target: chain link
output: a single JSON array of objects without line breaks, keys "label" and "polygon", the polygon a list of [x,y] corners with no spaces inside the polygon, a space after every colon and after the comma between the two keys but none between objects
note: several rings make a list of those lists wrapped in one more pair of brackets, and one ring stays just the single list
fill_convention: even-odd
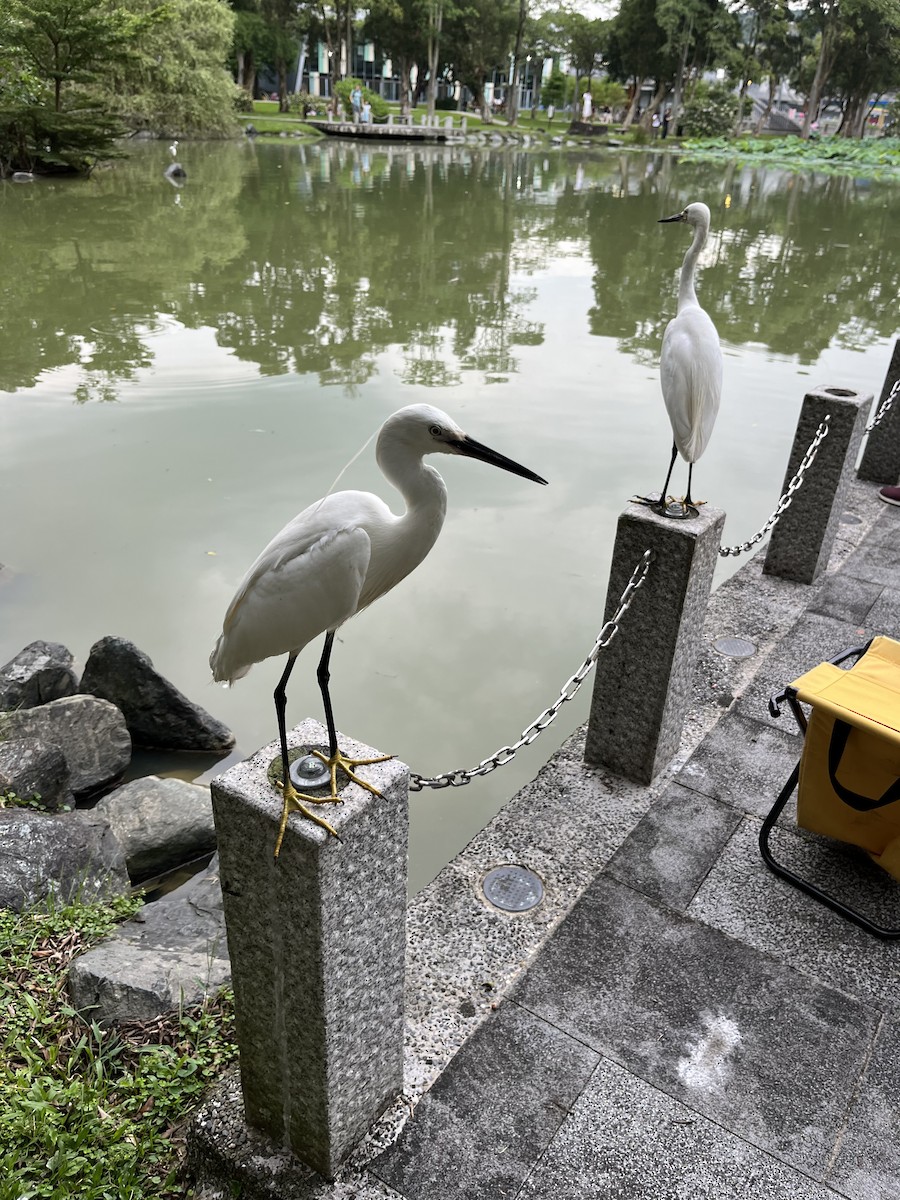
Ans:
[{"label": "chain link", "polygon": [[873,419],[866,427],[866,433],[870,432],[879,425],[890,409],[900,389],[900,377],[894,383],[889,394],[881,405],[876,415]]},{"label": "chain link", "polygon": [[830,415],[826,415],[821,423],[800,464],[796,473],[789,482],[787,489],[780,499],[775,509],[763,527],[747,541],[734,546],[718,548],[719,556],[735,556],[748,551],[771,531],[790,504],[795,494],[802,485],[805,474],[814,461],[819,447],[829,433]]},{"label": "chain link", "polygon": [[567,680],[555,702],[541,713],[524,731],[514,744],[502,747],[475,767],[467,770],[461,769],[426,778],[414,773],[410,775],[410,791],[418,791],[426,787],[435,789],[466,785],[475,778],[486,775],[511,761],[520,749],[531,744],[554,720],[563,705],[574,698],[602,650],[608,646],[619,631],[619,623],[646,579],[653,553],[648,548],[635,568],[621,596],[618,607],[610,620],[606,622],[597,637],[591,651],[578,670]]}]

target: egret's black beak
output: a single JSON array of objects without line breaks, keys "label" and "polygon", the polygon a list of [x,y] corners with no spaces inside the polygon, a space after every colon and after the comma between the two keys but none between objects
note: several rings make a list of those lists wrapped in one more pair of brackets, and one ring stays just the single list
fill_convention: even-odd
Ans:
[{"label": "egret's black beak", "polygon": [[518,463],[465,435],[461,438],[452,440],[448,439],[447,444],[453,447],[459,454],[464,455],[503,469],[509,472],[537,483],[546,484],[546,480]]},{"label": "egret's black beak", "polygon": [[686,220],[686,216],[684,211],[666,218],[662,218],[658,220],[658,223],[680,222]]}]

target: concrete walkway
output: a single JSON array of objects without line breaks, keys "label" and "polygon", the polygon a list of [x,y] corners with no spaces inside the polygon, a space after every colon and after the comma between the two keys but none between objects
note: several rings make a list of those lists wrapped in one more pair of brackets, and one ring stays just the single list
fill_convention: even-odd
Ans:
[{"label": "concrete walkway", "polygon": [[[900,509],[881,504],[874,485],[854,484],[828,575],[813,588],[767,578],[758,556],[714,593],[683,752],[663,778],[647,789],[583,766],[578,734],[409,907],[406,1096],[394,1105],[333,1184],[272,1156],[246,1180],[246,1195],[374,1200],[738,1200],[900,1199],[900,947],[878,942],[771,875],[761,862],[756,841],[762,820],[797,759],[801,744],[789,712],[776,722],[765,707],[769,695],[817,662],[880,632],[900,638]],[[787,809],[772,840],[778,853],[900,925],[900,889],[859,854],[829,846],[798,832]],[[522,863],[542,876],[547,896],[537,909],[518,915],[497,912],[479,892],[484,873],[500,863]],[[760,649],[752,660],[725,660],[711,646],[721,636],[750,637]],[[239,1158],[261,1160],[263,1145],[247,1144]],[[216,1124],[209,1108],[199,1126]]]}]

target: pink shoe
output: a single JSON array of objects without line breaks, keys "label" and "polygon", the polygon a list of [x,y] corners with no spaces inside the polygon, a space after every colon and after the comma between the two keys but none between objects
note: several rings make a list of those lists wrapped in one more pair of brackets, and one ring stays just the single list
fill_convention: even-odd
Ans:
[{"label": "pink shoe", "polygon": [[878,494],[882,500],[890,504],[900,506],[900,486],[886,486],[881,488]]}]

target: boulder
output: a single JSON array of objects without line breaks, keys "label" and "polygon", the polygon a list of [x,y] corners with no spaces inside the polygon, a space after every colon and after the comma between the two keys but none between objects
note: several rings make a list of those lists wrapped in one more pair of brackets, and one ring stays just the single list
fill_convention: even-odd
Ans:
[{"label": "boulder", "polygon": [[84,812],[47,814],[24,808],[11,808],[0,811],[0,908],[18,910],[44,900],[51,894],[65,901],[76,898],[89,902],[129,893],[130,885],[122,849],[106,822]]},{"label": "boulder", "polygon": [[81,690],[112,702],[122,711],[135,745],[155,749],[219,753],[230,749],[234,743],[234,736],[229,729],[187,698],[155,670],[149,657],[127,640],[116,637],[105,637],[92,647],[81,682]]},{"label": "boulder", "polygon": [[57,699],[75,694],[78,690],[78,678],[73,666],[73,656],[65,646],[52,642],[36,641],[31,643],[0,669],[0,709],[17,709],[34,707]]},{"label": "boulder", "polygon": [[200,1002],[231,982],[217,861],[215,857],[207,870],[159,900],[142,908],[135,918],[118,926],[114,934],[72,962],[67,983],[71,1001],[74,1008],[105,1024],[148,1019]]},{"label": "boulder", "polygon": [[122,714],[112,703],[86,695],[76,695],[56,700],[38,707],[4,714],[2,721],[2,732],[7,739],[34,738],[46,744],[58,746],[64,755],[70,774],[69,784],[77,800],[88,796],[108,786],[120,777],[130,762],[131,740]]},{"label": "boulder", "polygon": [[125,850],[128,869],[133,881],[141,880],[192,860],[215,849],[216,837],[209,789],[178,779],[149,776],[125,784],[102,798],[93,810],[106,819]]},{"label": "boulder", "polygon": [[0,797],[11,792],[22,800],[38,799],[46,810],[54,811],[74,805],[74,798],[69,785],[70,774],[65,756],[59,746],[48,745],[36,738],[20,738],[0,742]]}]

